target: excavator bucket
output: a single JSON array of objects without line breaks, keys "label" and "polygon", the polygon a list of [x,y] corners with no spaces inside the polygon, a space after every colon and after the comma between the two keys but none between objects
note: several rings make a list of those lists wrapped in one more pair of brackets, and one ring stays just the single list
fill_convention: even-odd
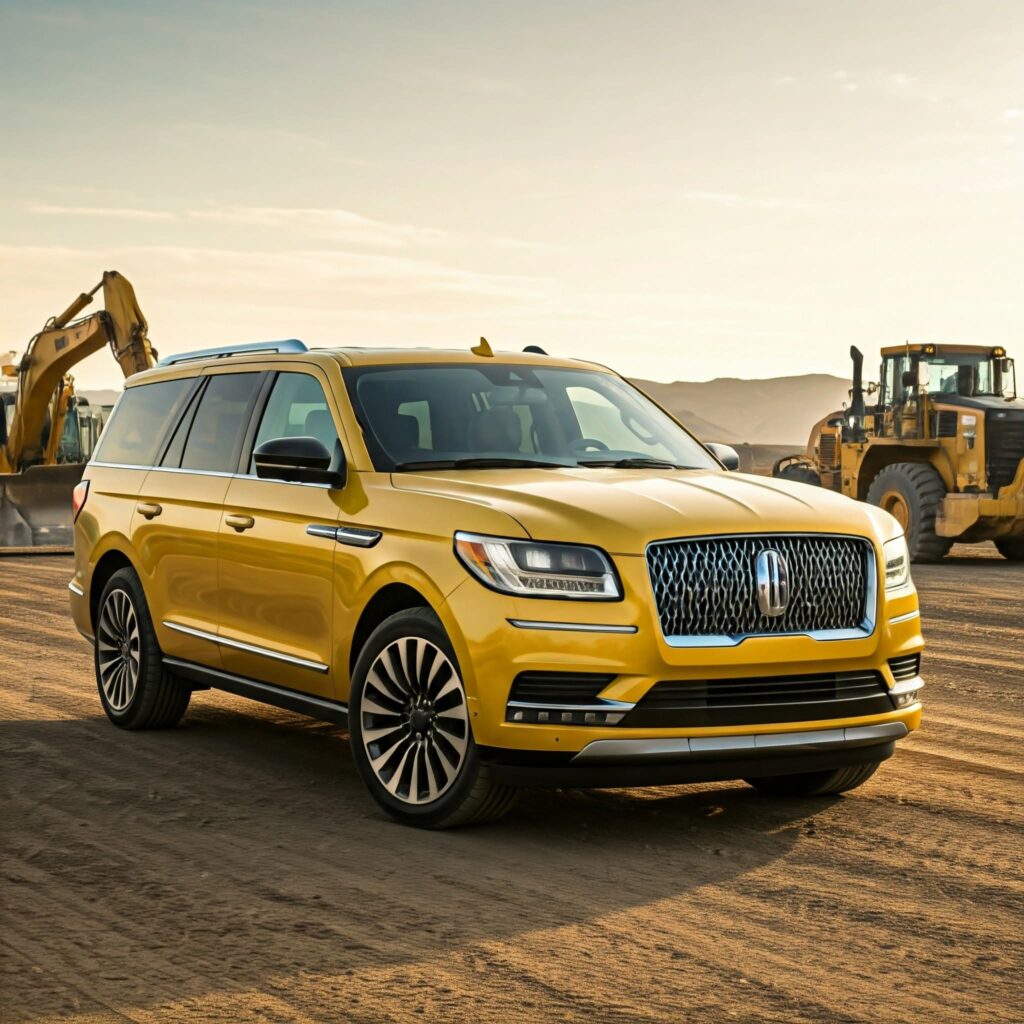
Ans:
[{"label": "excavator bucket", "polygon": [[16,474],[0,474],[0,554],[36,549],[70,549],[72,545],[72,491],[81,478],[85,468],[84,463],[46,466],[35,466]]}]

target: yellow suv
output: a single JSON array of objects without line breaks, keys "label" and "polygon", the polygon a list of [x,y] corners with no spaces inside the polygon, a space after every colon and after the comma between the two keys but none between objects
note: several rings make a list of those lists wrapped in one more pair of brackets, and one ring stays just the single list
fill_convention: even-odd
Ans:
[{"label": "yellow suv", "polygon": [[494,355],[485,343],[471,351],[316,349],[290,340],[177,355],[130,379],[75,496],[75,575],[69,586],[74,623],[94,646],[99,698],[112,723],[129,730],[174,726],[195,690],[213,687],[347,726],[357,768],[377,803],[403,823],[438,828],[499,817],[524,785],[617,787],[742,778],[772,795],[841,793],[862,783],[920,721],[920,618],[902,529],[887,513],[820,488],[738,474],[732,449],[703,445],[628,382],[601,366],[532,352]]}]

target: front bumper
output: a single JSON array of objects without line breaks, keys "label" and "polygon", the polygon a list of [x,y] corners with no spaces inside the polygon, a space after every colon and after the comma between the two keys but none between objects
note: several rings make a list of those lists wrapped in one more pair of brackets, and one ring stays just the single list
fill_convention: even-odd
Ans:
[{"label": "front bumper", "polygon": [[[587,718],[599,709],[629,711],[660,681],[732,681],[807,672],[850,673],[867,670],[877,672],[887,693],[895,699],[898,686],[888,662],[921,651],[924,646],[916,592],[912,587],[879,596],[875,630],[858,639],[822,641],[808,636],[752,637],[734,646],[713,648],[674,648],[665,642],[653,607],[643,558],[619,557],[615,560],[626,592],[622,601],[601,603],[519,599],[499,595],[468,579],[453,592],[439,612],[456,651],[467,687],[474,737],[492,764],[519,775],[557,778],[614,778],[613,782],[579,782],[583,785],[626,785],[629,775],[656,775],[667,779],[743,777],[734,762],[747,761],[742,770],[751,775],[750,760],[773,760],[772,775],[787,771],[779,757],[808,771],[865,760],[856,748],[831,744],[808,751],[767,749],[766,737],[896,724],[901,736],[919,727],[922,706],[915,700],[900,707],[895,700],[867,715],[781,721],[753,720],[741,725],[698,727],[629,727],[628,717]],[[595,706],[569,718],[552,712],[547,721],[514,721],[515,711],[509,703],[513,680],[522,673],[596,673],[610,677]],[[649,740],[692,743],[684,757],[657,758],[659,765],[633,757],[636,748],[625,745],[612,765],[572,761],[593,743]],[[738,755],[736,745],[695,755],[703,740],[738,739],[749,749]],[[895,733],[876,746],[891,747]]]}]

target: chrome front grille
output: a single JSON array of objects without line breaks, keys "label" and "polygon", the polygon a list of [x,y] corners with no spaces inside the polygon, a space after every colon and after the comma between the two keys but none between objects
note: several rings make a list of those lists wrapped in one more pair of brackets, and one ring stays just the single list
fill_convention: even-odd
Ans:
[{"label": "chrome front grille", "polygon": [[[722,646],[735,644],[750,636],[808,634],[820,639],[853,639],[873,632],[876,591],[873,546],[864,538],[819,534],[780,534],[707,537],[655,542],[648,547],[647,560],[662,630],[669,643],[675,646]],[[789,586],[788,602],[783,612],[770,616],[762,611],[757,594],[756,564],[760,553],[774,549],[785,561]]]}]

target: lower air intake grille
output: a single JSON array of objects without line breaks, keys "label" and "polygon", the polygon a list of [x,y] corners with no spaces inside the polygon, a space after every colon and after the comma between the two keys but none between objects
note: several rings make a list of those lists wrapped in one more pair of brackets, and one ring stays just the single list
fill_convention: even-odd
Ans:
[{"label": "lower air intake grille", "polygon": [[985,441],[988,484],[990,490],[996,491],[1012,482],[1020,462],[1024,455],[1024,411],[1010,409],[987,413],[985,421],[986,433]]},{"label": "lower air intake grille", "polygon": [[890,712],[892,708],[881,674],[873,670],[822,674],[760,678],[669,681],[657,682],[620,723],[623,728],[640,727],[656,728],[733,726],[833,719]]},{"label": "lower air intake grille", "polygon": [[614,680],[614,675],[584,673],[540,672],[528,672],[519,674],[514,680],[509,698],[510,701],[554,705],[593,704],[598,694]]},{"label": "lower air intake grille", "polygon": [[[845,633],[868,634],[873,614],[874,557],[870,543],[861,538],[823,534],[781,534],[777,535],[743,535],[673,540],[650,544],[647,554],[648,568],[663,631],[668,640],[679,645],[729,643],[745,637],[805,633],[824,634],[823,639],[836,638]],[[773,550],[784,564],[788,583],[788,602],[781,613],[770,618],[759,609],[756,564],[760,554]]]},{"label": "lower air intake grille", "polygon": [[914,678],[920,674],[920,665],[921,655],[917,653],[890,659],[888,663],[893,675],[894,680],[898,682]]}]

